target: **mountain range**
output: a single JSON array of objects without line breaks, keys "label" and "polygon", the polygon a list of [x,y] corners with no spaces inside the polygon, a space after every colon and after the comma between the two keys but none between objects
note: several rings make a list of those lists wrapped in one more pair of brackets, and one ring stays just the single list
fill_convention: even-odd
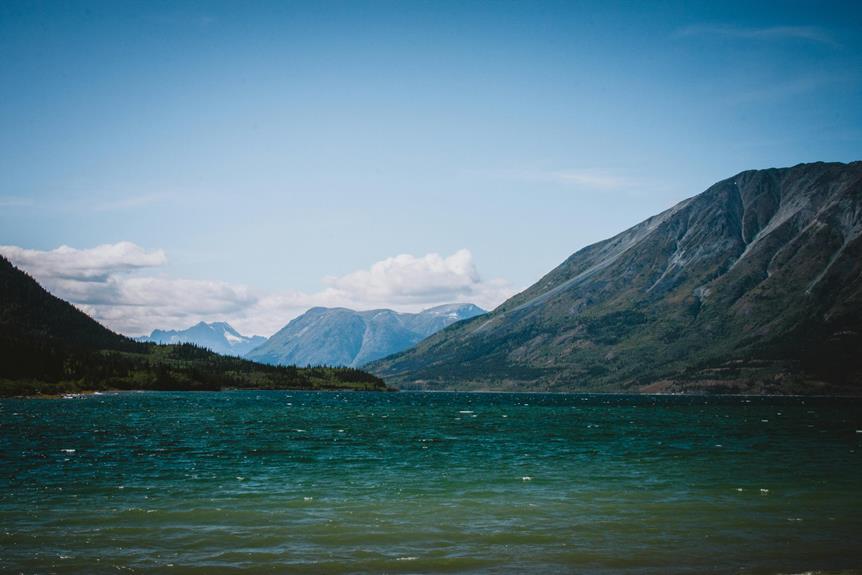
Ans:
[{"label": "mountain range", "polygon": [[[342,308],[313,308],[246,355],[251,359],[276,364],[364,366],[399,387],[420,389],[845,394],[862,394],[862,162],[800,164],[791,168],[743,171],[613,237],[579,250],[536,283],[489,313],[467,303],[442,306],[414,314],[400,314],[390,310],[354,311]],[[353,368],[302,368],[267,365],[221,355],[188,343],[161,345],[137,342],[108,330],[67,302],[48,293],[35,280],[0,255],[0,394],[56,393],[102,389],[222,389],[226,388],[353,389],[387,389],[381,378]],[[149,337],[181,340],[193,332],[211,335],[231,353],[252,342],[225,324],[201,324],[179,332],[155,332]]]},{"label": "mountain range", "polygon": [[363,371],[347,368],[318,368],[302,369],[264,365],[234,357],[226,357],[194,345],[186,344],[164,345],[137,342],[107,329],[69,303],[49,293],[32,278],[0,255],[0,396],[17,395],[55,394],[94,390],[133,389],[168,390],[218,390],[228,388],[273,389],[307,389],[387,390],[382,380]]},{"label": "mountain range", "polygon": [[210,323],[201,322],[184,330],[153,330],[150,335],[134,338],[138,341],[165,344],[192,343],[223,355],[242,356],[265,342],[267,338],[260,336],[246,336],[242,335],[226,322],[216,322]]},{"label": "mountain range", "polygon": [[369,362],[409,348],[431,335],[456,322],[482,315],[485,311],[472,304],[449,304],[430,308],[418,313],[399,313],[389,309],[358,311],[342,308],[315,307],[290,322],[259,347],[246,354],[246,358],[264,363],[287,365],[333,365],[357,367]]},{"label": "mountain range", "polygon": [[533,285],[488,314],[448,327],[408,350],[370,364],[367,369],[404,388],[453,389],[780,393],[861,393],[862,384],[862,162],[801,164],[790,168],[743,171],[613,237],[581,249]]}]

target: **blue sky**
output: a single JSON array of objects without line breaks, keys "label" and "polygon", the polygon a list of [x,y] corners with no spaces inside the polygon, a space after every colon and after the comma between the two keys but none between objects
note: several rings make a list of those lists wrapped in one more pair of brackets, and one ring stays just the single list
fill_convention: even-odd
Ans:
[{"label": "blue sky", "polygon": [[[234,321],[242,330],[267,334],[311,304],[414,309],[451,298],[490,305],[535,281],[580,247],[604,239],[738,171],[822,160],[862,160],[862,6],[855,2],[306,2],[5,2],[0,9],[0,246],[46,285],[112,327],[127,333],[182,327],[198,319]],[[154,311],[166,298],[177,304]]]}]

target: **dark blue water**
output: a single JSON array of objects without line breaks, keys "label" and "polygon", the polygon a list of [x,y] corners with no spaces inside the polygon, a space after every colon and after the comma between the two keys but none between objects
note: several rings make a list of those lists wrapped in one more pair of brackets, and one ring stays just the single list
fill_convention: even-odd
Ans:
[{"label": "dark blue water", "polygon": [[743,573],[856,572],[862,565],[862,431],[862,401],[848,399],[558,395],[536,394],[226,392],[222,393],[128,393],[59,400],[0,400],[0,573]]}]

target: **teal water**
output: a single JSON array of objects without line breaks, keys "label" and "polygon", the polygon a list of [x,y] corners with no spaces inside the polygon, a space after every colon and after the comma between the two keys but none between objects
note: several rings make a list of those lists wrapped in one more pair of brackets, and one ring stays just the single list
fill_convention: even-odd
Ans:
[{"label": "teal water", "polygon": [[742,573],[857,572],[862,566],[862,466],[862,401],[845,399],[424,393],[215,392],[211,393],[130,393],[57,400],[0,400],[0,573],[321,573]]}]

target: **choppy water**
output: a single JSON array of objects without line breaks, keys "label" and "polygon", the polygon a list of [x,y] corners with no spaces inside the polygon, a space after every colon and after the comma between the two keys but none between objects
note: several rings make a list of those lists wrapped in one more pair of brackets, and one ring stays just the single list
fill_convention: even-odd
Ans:
[{"label": "choppy water", "polygon": [[782,573],[854,570],[862,568],[862,466],[862,402],[847,399],[639,397],[523,394],[226,392],[116,394],[64,400],[0,400],[0,572],[5,573],[505,573]]}]

